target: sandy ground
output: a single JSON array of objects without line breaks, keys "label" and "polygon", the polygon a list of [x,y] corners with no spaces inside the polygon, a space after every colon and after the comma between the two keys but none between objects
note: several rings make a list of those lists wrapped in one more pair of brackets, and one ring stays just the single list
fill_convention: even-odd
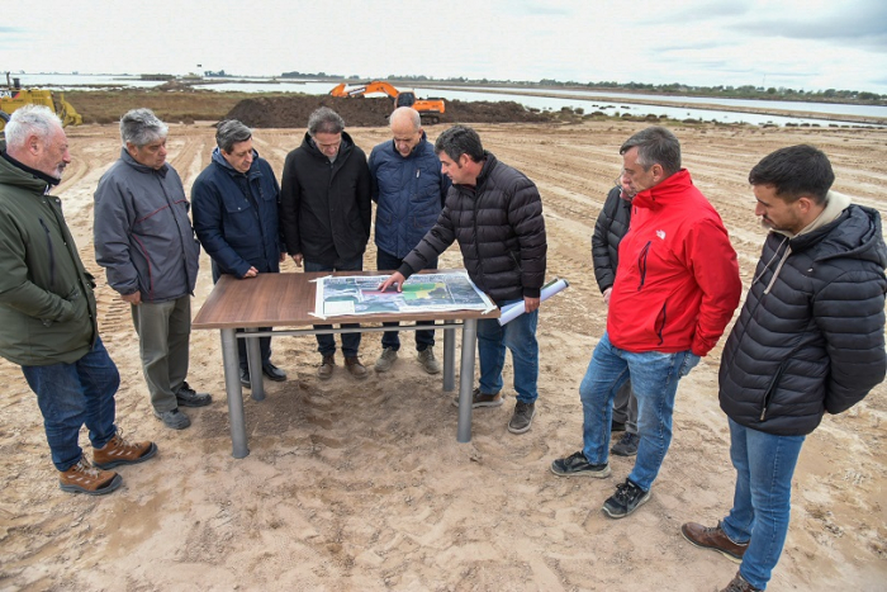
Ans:
[{"label": "sandy ground", "polygon": [[[516,437],[505,430],[514,402],[512,389],[503,408],[475,411],[472,442],[456,443],[456,411],[438,379],[424,374],[413,358],[413,335],[405,332],[403,352],[393,371],[359,383],[340,373],[324,384],[313,376],[318,359],[313,338],[277,338],[274,359],[290,376],[288,383],[268,383],[265,402],[244,398],[251,454],[243,460],[232,459],[218,332],[194,331],[189,383],[216,395],[211,407],[188,411],[194,426],[180,433],[168,430],[152,417],[127,306],[101,280],[99,292],[101,334],[122,375],[117,422],[129,437],[156,440],[161,452],[154,461],[120,470],[126,483],[120,491],[99,499],[61,493],[50,459],[36,403],[17,367],[0,359],[0,381],[6,385],[0,408],[0,590],[436,590],[445,591],[712,590],[727,584],[737,567],[718,554],[689,546],[678,532],[688,519],[714,524],[730,507],[734,474],[728,459],[728,426],[715,397],[720,345],[679,386],[673,443],[648,504],[629,518],[614,522],[599,507],[629,471],[633,460],[612,457],[613,477],[602,480],[562,479],[549,473],[549,462],[581,447],[581,416],[577,387],[605,323],[606,309],[592,277],[589,238],[603,198],[620,168],[618,145],[644,124],[613,122],[578,126],[477,125],[487,148],[536,180],[543,197],[549,236],[549,276],[569,279],[572,287],[544,305],[539,325],[541,364],[539,411],[530,433]],[[884,590],[887,579],[887,398],[881,385],[861,404],[840,417],[828,417],[806,443],[795,477],[791,529],[770,590]],[[887,131],[836,129],[677,128],[687,168],[727,222],[747,287],[764,235],[753,215],[753,197],[745,181],[749,168],[772,149],[800,142],[816,143],[831,156],[838,179],[835,187],[884,212],[883,194],[887,183]],[[85,126],[68,130],[74,160],[59,191],[85,263],[103,281],[91,244],[92,195],[99,177],[119,153],[116,126]],[[208,124],[171,127],[171,160],[188,188],[209,159],[214,133]],[[286,153],[299,143],[303,130],[258,130],[256,146],[279,173]],[[349,129],[365,150],[388,137],[384,128]],[[192,306],[195,313],[212,288],[206,255]],[[362,357],[369,367],[380,352],[378,333],[363,338]],[[453,248],[444,255],[442,267],[460,266]],[[376,257],[372,244],[364,259],[369,269]]]}]

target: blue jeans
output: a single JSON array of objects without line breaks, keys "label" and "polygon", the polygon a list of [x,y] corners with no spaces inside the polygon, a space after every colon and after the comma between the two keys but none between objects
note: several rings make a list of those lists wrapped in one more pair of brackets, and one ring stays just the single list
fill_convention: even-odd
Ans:
[{"label": "blue jeans", "polygon": [[82,450],[78,444],[80,427],[85,424],[89,431],[89,438],[94,448],[102,448],[116,433],[117,429],[114,423],[116,410],[115,397],[119,384],[118,370],[98,337],[92,350],[72,364],[60,363],[44,366],[22,366],[23,373],[30,387],[37,397],[38,404],[44,419],[44,427],[53,463],[58,471],[65,471],[77,463],[82,457]]},{"label": "blue jeans", "polygon": [[[377,270],[397,270],[402,264],[402,259],[381,250],[377,250]],[[435,345],[434,331],[420,331],[415,331],[416,347],[417,351],[422,351]],[[382,343],[383,348],[391,348],[397,352],[400,348],[399,333],[396,331],[388,331],[383,334]],[[435,256],[426,269],[437,269],[438,260]],[[417,321],[415,325],[433,325],[433,321]],[[398,322],[384,322],[382,326],[399,326]]]},{"label": "blue jeans", "polygon": [[742,577],[756,588],[765,589],[783,549],[790,517],[791,481],[805,436],[779,436],[744,427],[730,419],[729,424],[731,439],[730,456],[737,473],[733,506],[728,516],[722,522],[723,531],[734,541],[740,543],[749,543],[739,570]]},{"label": "blue jeans", "polygon": [[[362,254],[350,260],[337,260],[332,265],[303,261],[304,269],[307,272],[354,271],[361,271],[363,267]],[[343,355],[347,358],[357,357],[362,334],[358,332],[341,334]],[[336,350],[334,334],[319,334],[315,336],[318,344],[318,350],[323,356],[334,355]],[[341,324],[342,328],[353,328],[360,327],[360,324]],[[332,325],[314,325],[314,329],[325,329],[332,328]]]},{"label": "blue jeans", "polygon": [[497,394],[503,387],[502,369],[504,365],[506,347],[512,352],[514,386],[518,400],[527,403],[534,403],[538,396],[537,383],[539,371],[538,347],[536,336],[538,309],[531,313],[524,313],[502,327],[496,319],[480,319],[477,324],[478,349],[480,365],[480,392],[486,394]]},{"label": "blue jeans", "polygon": [[584,414],[583,437],[583,453],[590,464],[604,464],[608,461],[613,399],[621,387],[630,379],[638,408],[638,454],[628,479],[645,491],[649,491],[663,462],[672,438],[672,416],[678,381],[698,363],[699,357],[689,351],[665,353],[655,351],[634,353],[614,347],[605,332],[595,350],[579,389]]}]

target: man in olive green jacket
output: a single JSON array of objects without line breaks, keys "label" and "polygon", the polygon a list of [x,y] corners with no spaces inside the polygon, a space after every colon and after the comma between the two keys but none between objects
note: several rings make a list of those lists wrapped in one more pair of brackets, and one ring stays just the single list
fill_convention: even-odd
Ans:
[{"label": "man in olive green jacket", "polygon": [[[108,494],[122,484],[121,476],[109,469],[121,465],[139,463],[155,455],[158,447],[152,442],[129,443],[120,436],[115,423],[115,397],[120,375],[98,336],[93,278],[85,270],[62,213],[60,200],[48,193],[57,185],[70,158],[66,136],[58,118],[48,107],[28,106],[15,111],[5,128],[7,147],[0,154],[0,274],[0,356],[22,367],[23,374],[37,397],[53,462],[58,470],[61,490],[92,495]],[[92,465],[86,461],[78,442],[80,427],[86,424],[94,451]]]}]

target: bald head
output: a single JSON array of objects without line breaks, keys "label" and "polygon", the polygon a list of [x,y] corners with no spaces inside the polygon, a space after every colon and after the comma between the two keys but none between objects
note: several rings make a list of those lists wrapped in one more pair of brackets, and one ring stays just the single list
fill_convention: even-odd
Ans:
[{"label": "bald head", "polygon": [[389,119],[390,126],[396,151],[405,158],[409,156],[422,140],[422,131],[420,114],[414,109],[409,107],[399,107],[393,111]]}]

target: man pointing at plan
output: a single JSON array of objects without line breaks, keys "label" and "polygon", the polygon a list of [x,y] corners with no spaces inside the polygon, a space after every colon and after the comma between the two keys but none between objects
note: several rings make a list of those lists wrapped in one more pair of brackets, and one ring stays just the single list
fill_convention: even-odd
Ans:
[{"label": "man pointing at plan", "polygon": [[473,408],[502,406],[503,370],[506,346],[512,353],[517,401],[507,430],[516,434],[528,432],[534,419],[539,364],[536,331],[541,288],[545,277],[547,244],[541,199],[535,184],[519,171],[497,160],[493,154],[484,150],[479,135],[471,128],[457,125],[443,132],[436,141],[434,149],[441,162],[443,172],[452,182],[442,211],[435,225],[403,260],[403,264],[379,288],[385,290],[394,285],[400,291],[404,280],[417,271],[425,268],[455,241],[459,243],[464,265],[472,281],[500,307],[523,300],[527,313],[502,327],[495,319],[479,319],[477,332],[481,374],[479,387],[473,390],[472,403]]}]

